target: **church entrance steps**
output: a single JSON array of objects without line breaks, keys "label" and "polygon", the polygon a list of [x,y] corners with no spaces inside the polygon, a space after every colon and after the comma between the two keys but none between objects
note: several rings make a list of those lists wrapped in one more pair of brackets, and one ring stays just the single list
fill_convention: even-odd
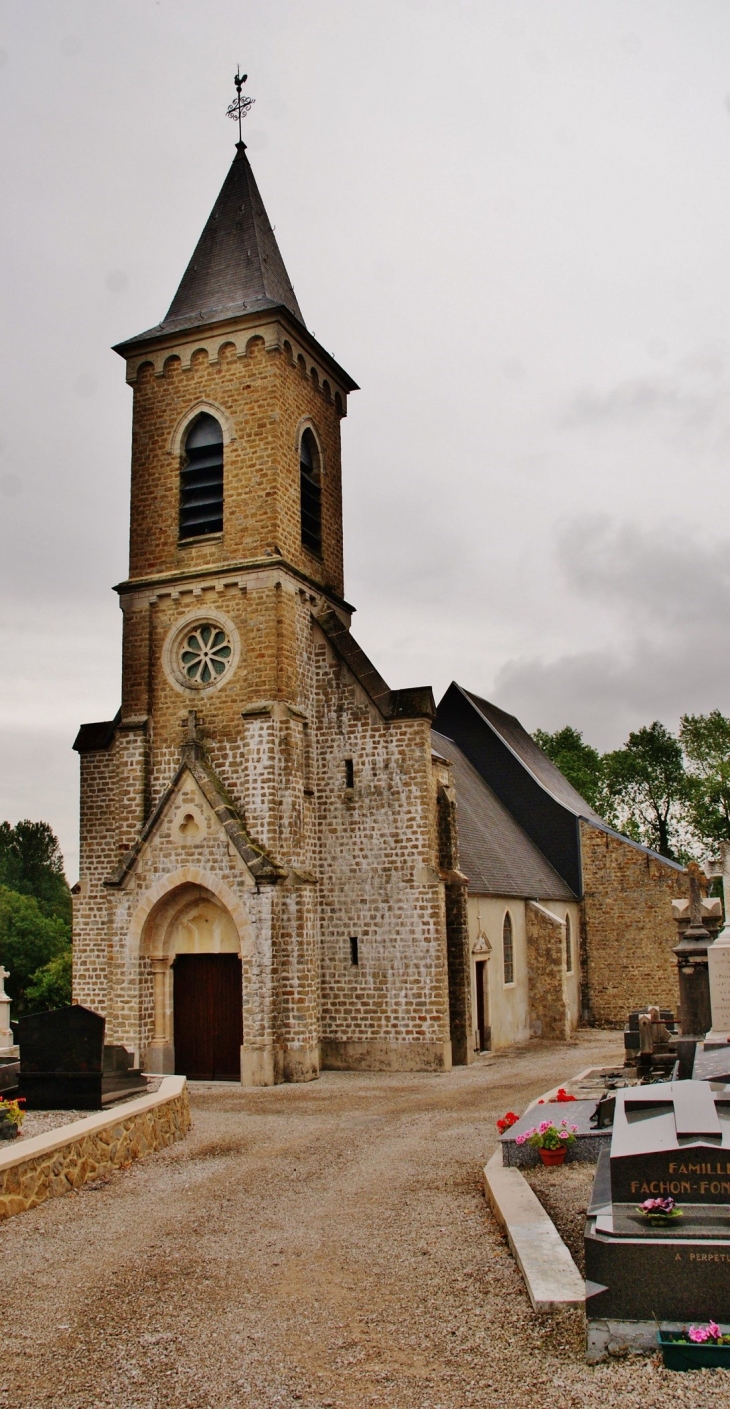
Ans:
[{"label": "church entrance steps", "polygon": [[104,1111],[26,1139],[20,1138],[0,1152],[0,1221],[32,1208],[48,1199],[79,1189],[88,1182],[108,1179],[113,1171],[183,1138],[191,1125],[185,1076],[164,1077],[156,1093],[137,1098],[115,1107],[114,1112]]}]

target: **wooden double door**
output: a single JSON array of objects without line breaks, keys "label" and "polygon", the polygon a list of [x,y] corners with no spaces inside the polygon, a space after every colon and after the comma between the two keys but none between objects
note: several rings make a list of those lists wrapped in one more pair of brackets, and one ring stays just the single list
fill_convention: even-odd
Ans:
[{"label": "wooden double door", "polygon": [[233,954],[177,955],[174,964],[174,1030],[175,1072],[197,1080],[240,1080],[240,1050],[243,1038],[242,1009],[242,966],[240,957]]}]

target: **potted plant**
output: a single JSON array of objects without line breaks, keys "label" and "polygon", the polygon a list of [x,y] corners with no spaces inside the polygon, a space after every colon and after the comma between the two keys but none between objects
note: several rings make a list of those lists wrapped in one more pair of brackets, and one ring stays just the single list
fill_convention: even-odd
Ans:
[{"label": "potted plant", "polygon": [[6,1099],[0,1096],[0,1140],[16,1139],[26,1113],[22,1108],[24,1104],[24,1097],[12,1100]]},{"label": "potted plant", "polygon": [[518,1122],[520,1116],[509,1110],[504,1116],[497,1120],[496,1125],[500,1135],[504,1134],[511,1127]]},{"label": "potted plant", "polygon": [[687,1370],[705,1367],[730,1367],[730,1334],[723,1332],[719,1324],[711,1319],[707,1324],[690,1326],[680,1331],[668,1331],[658,1328],[657,1341],[661,1349],[665,1367],[672,1370]]},{"label": "potted plant", "polygon": [[576,1141],[577,1126],[571,1125],[564,1119],[559,1126],[547,1120],[543,1121],[537,1126],[516,1137],[516,1144],[528,1143],[537,1150],[542,1163],[549,1166],[561,1165],[564,1161],[569,1147]]},{"label": "potted plant", "polygon": [[637,1212],[647,1221],[656,1226],[660,1226],[679,1220],[683,1215],[682,1211],[677,1207],[675,1201],[670,1195],[664,1198],[648,1198],[637,1208]]}]

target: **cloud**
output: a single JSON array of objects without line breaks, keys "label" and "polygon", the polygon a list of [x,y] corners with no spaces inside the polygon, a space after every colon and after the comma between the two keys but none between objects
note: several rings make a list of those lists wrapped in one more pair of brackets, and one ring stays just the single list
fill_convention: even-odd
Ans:
[{"label": "cloud", "polygon": [[557,558],[569,590],[582,597],[588,596],[602,606],[611,605],[625,615],[628,625],[641,622],[650,629],[676,631],[680,626],[703,630],[709,622],[716,631],[719,618],[730,625],[730,543],[707,543],[674,520],[647,531],[630,524],[616,524],[608,515],[579,517],[563,523],[557,531]]},{"label": "cloud", "polygon": [[[578,388],[566,406],[561,422],[564,428],[635,427],[641,423],[663,418],[688,430],[704,427],[715,422],[728,407],[730,393],[723,356],[711,349],[680,361],[672,371],[623,379],[604,391],[589,385]],[[648,350],[653,356],[659,340],[650,340]]]},{"label": "cloud", "polygon": [[525,656],[508,661],[497,674],[493,694],[498,703],[520,715],[527,727],[557,728],[569,721],[584,730],[587,738],[601,748],[618,746],[630,730],[659,717],[674,729],[682,712],[706,712],[716,707],[730,714],[730,542],[707,545],[674,522],[645,531],[603,517],[564,524],[557,539],[557,556],[569,594],[595,605],[595,646],[550,660]]}]

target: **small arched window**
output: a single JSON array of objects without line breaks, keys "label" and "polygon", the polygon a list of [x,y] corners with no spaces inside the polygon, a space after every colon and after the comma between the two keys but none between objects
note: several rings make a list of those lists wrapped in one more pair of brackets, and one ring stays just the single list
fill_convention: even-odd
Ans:
[{"label": "small arched window", "polygon": [[503,923],[503,961],[504,981],[505,985],[514,983],[514,953],[513,928],[510,913],[506,912]]},{"label": "small arched window", "polygon": [[565,922],[566,927],[565,940],[566,973],[571,973],[573,969],[572,936],[571,929],[571,922],[569,913],[566,913]]},{"label": "small arched window", "polygon": [[223,524],[223,437],[220,423],[211,415],[203,412],[193,423],[186,436],[180,482],[180,519],[179,530],[180,540],[222,532]]},{"label": "small arched window", "polygon": [[322,539],[321,476],[320,455],[314,435],[307,427],[302,434],[300,445],[301,540],[304,547],[317,554],[321,553]]}]

